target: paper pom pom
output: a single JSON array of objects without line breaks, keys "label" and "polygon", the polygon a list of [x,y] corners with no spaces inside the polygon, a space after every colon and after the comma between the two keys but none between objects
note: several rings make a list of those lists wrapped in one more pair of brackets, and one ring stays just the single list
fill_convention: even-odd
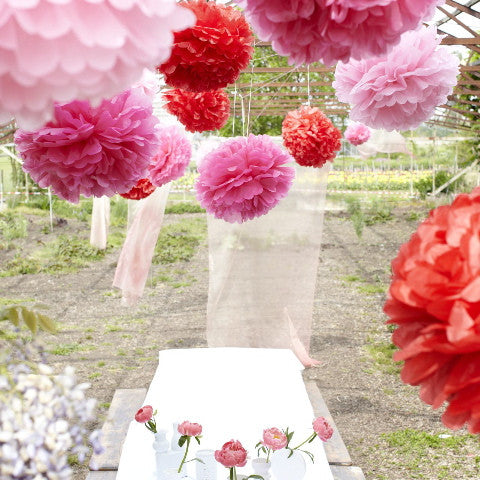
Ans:
[{"label": "paper pom pom", "polygon": [[346,128],[344,135],[347,140],[353,145],[357,146],[362,144],[368,141],[371,135],[371,130],[366,126],[362,124],[358,123],[352,123]]},{"label": "paper pom pom", "polygon": [[94,104],[119,93],[129,87],[140,78],[144,67],[153,67],[169,58],[173,41],[173,32],[189,27],[194,24],[195,18],[191,11],[176,5],[176,0],[165,0],[158,2],[147,0],[102,0],[88,1],[68,0],[57,1],[47,0],[22,1],[14,0],[4,0],[0,5],[0,124],[15,116],[21,128],[34,129],[53,119],[53,110],[55,102],[64,103],[74,100],[88,100]]},{"label": "paper pom pom", "polygon": [[176,116],[181,123],[185,126],[187,131],[194,132],[201,132],[214,130],[222,128],[227,122],[230,114],[230,102],[227,94],[222,90],[202,92],[191,92],[179,89],[173,89],[164,92],[163,96],[166,102],[165,107],[169,113]]},{"label": "paper pom pom", "polygon": [[183,176],[188,165],[191,159],[192,153],[191,145],[186,137],[177,126],[169,126],[161,129],[158,136],[160,145],[158,152],[152,160],[149,170],[149,178],[154,185],[158,187]]},{"label": "paper pom pom", "polygon": [[321,110],[315,107],[303,106],[296,110],[289,112],[285,118],[282,125],[282,134],[285,146],[297,163],[303,166],[321,167],[328,161],[333,161],[337,153],[341,148],[341,133],[323,113]]},{"label": "paper pom pom", "polygon": [[446,102],[448,97],[457,81],[456,77],[459,72],[459,59],[444,47],[437,47],[442,39],[436,33],[436,26],[423,27],[417,31],[404,34],[399,45],[394,48],[390,54],[361,61],[352,60],[347,64],[338,64],[333,85],[339,100],[352,106],[350,118],[374,128],[390,130],[403,130],[414,129],[433,115],[436,107]]},{"label": "paper pom pom", "polygon": [[18,130],[15,136],[16,146],[24,160],[23,169],[43,188],[51,186],[54,193],[62,198],[72,202],[78,202],[80,195],[101,197],[129,191],[138,181],[146,176],[150,160],[157,151],[159,143],[156,128],[158,120],[152,113],[152,105],[148,97],[134,90],[129,90],[103,102],[95,109],[87,101],[76,101],[55,107],[55,121],[46,124],[43,128],[33,132]]},{"label": "paper pom pom", "polygon": [[436,6],[445,3],[445,0],[419,0],[415,2],[408,0],[289,0],[282,1],[261,0],[235,0],[245,8],[245,15],[261,40],[272,42],[273,49],[281,55],[289,57],[290,62],[298,65],[320,61],[326,65],[333,65],[339,60],[346,62],[351,58],[360,59],[375,55],[382,55],[398,42],[402,33],[416,29],[422,22],[433,16]]},{"label": "paper pom pom", "polygon": [[197,18],[197,24],[193,27],[175,34],[175,42],[170,59],[158,68],[165,77],[165,81],[169,86],[197,92],[220,89],[235,82],[242,70],[247,67],[253,52],[253,36],[249,26],[241,12],[231,7],[201,0],[182,3],[186,8],[191,9]]},{"label": "paper pom pom", "polygon": [[409,241],[401,247],[398,257],[392,262],[393,277],[384,311],[390,318],[390,323],[399,325],[392,337],[393,341],[400,349],[393,358],[398,361],[405,360],[401,375],[405,383],[421,386],[420,398],[437,409],[446,400],[449,404],[442,418],[443,422],[448,428],[457,429],[468,423],[470,432],[480,434],[480,220],[480,187],[469,194],[459,195],[450,206],[442,206],[432,211]]},{"label": "paper pom pom", "polygon": [[155,191],[156,187],[151,183],[149,179],[145,178],[138,181],[137,183],[129,192],[120,194],[124,198],[132,200],[140,200],[148,197]]},{"label": "paper pom pom", "polygon": [[278,204],[281,199],[286,196],[291,186],[295,173],[294,168],[285,165],[293,160],[289,155],[273,143],[269,136],[263,135],[257,136],[251,135],[247,137],[234,138],[227,141],[206,156],[198,168],[200,174],[196,184],[197,198],[205,209],[216,217],[231,223],[240,223],[265,214]]}]

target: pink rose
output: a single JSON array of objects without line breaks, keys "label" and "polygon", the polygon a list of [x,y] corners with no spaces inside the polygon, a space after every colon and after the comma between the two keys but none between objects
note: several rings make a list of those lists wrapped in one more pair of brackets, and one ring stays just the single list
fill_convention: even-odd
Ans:
[{"label": "pink rose", "polygon": [[135,415],[135,420],[140,423],[145,423],[149,422],[152,418],[153,414],[153,410],[152,406],[147,405],[139,409]]},{"label": "pink rose", "polygon": [[238,467],[242,467],[246,465],[247,461],[247,451],[243,447],[240,442],[235,440],[231,440],[223,445],[221,450],[215,451],[215,457],[216,461],[220,463],[224,466],[228,468]]},{"label": "pink rose", "polygon": [[333,433],[333,429],[332,428],[324,417],[317,417],[313,422],[313,428],[315,432],[320,439],[325,442],[332,437]]},{"label": "pink rose", "polygon": [[263,445],[272,450],[279,450],[286,447],[288,441],[286,435],[282,431],[277,428],[270,428],[264,430],[263,435]]},{"label": "pink rose", "polygon": [[202,427],[200,424],[196,423],[192,423],[188,421],[185,421],[179,425],[178,428],[178,432],[183,436],[197,437],[197,436],[201,435],[202,431]]}]

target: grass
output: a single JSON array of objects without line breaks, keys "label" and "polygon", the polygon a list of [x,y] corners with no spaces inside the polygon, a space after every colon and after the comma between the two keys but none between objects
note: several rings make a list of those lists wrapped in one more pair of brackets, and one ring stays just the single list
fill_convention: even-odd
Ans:
[{"label": "grass", "polygon": [[167,226],[161,230],[157,243],[153,259],[153,263],[158,264],[170,264],[183,261],[189,261],[195,254],[201,242],[205,241],[207,233],[207,226],[205,218],[188,218]]},{"label": "grass", "polygon": [[[375,456],[377,465],[388,471],[395,467],[397,473],[396,478],[404,478],[410,480],[422,479],[427,480],[441,480],[478,479],[480,475],[480,460],[478,442],[478,438],[473,435],[459,433],[445,432],[432,433],[409,428],[387,433],[381,434],[379,444],[371,447],[371,454]],[[376,471],[375,478],[389,478]]]},{"label": "grass", "polygon": [[373,365],[373,369],[380,372],[388,374],[393,374],[395,375],[400,373],[401,366],[401,362],[395,362],[393,359],[393,355],[397,348],[391,342],[373,342],[371,338],[367,338],[367,343],[364,347],[369,356],[369,358]]},{"label": "grass", "polygon": [[14,298],[0,297],[0,306],[15,305],[20,304],[31,303],[37,301],[33,298],[29,298],[19,299]]},{"label": "grass", "polygon": [[100,260],[104,258],[106,252],[92,247],[87,239],[76,236],[61,235],[54,240],[45,244],[40,249],[34,250],[29,256],[24,256],[19,253],[5,264],[4,268],[0,270],[0,277],[6,277],[18,275],[44,273],[49,274],[70,273],[75,272],[86,266],[91,262]]},{"label": "grass", "polygon": [[0,235],[6,242],[13,240],[27,237],[27,219],[22,215],[10,210],[6,210],[5,212],[0,212]]},{"label": "grass", "polygon": [[65,344],[58,344],[52,348],[49,352],[54,355],[63,356],[67,356],[73,353],[89,350],[91,348],[77,343],[67,343]]},{"label": "grass", "polygon": [[383,294],[385,293],[387,288],[385,285],[379,284],[365,283],[367,284],[359,285],[358,284],[357,289],[360,293],[368,295]]},{"label": "grass", "polygon": [[165,214],[186,214],[203,213],[207,212],[198,203],[186,202],[178,202],[167,206],[165,210]]}]

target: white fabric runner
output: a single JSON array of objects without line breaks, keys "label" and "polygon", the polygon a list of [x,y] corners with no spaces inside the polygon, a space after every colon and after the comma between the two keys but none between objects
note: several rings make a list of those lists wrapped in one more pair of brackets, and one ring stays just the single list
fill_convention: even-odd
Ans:
[{"label": "white fabric runner", "polygon": [[[255,444],[262,439],[263,429],[272,427],[285,428],[295,431],[292,446],[299,444],[311,434],[314,415],[301,375],[302,365],[290,350],[276,349],[224,348],[162,350],[159,355],[159,364],[143,405],[151,405],[158,410],[156,418],[158,427],[169,430],[171,438],[173,422],[187,420],[201,424],[203,429],[201,449],[220,449],[223,444],[232,439],[240,440],[249,453],[250,460],[256,457]],[[152,445],[154,436],[143,426],[132,420],[123,448],[116,480],[130,480],[135,479],[150,480],[154,478],[155,460]],[[321,441],[317,439],[307,447],[315,456],[315,465],[306,456],[307,472],[304,480],[334,480]],[[219,465],[219,480],[226,479],[229,470]],[[238,469],[239,473],[248,475],[254,473],[249,462],[245,468]],[[188,472],[195,479],[195,465],[191,461]],[[188,458],[193,458],[197,442],[192,442],[192,448]]]}]

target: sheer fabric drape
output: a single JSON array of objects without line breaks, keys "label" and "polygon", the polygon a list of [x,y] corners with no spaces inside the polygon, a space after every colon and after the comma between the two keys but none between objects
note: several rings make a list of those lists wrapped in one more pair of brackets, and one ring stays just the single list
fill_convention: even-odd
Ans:
[{"label": "sheer fabric drape", "polygon": [[210,273],[208,309],[207,339],[210,347],[232,346],[241,347],[292,348],[304,365],[310,366],[316,363],[309,355],[314,296],[322,232],[326,187],[329,165],[319,169],[296,166],[296,177],[289,195],[267,215],[243,224],[230,224],[209,216],[208,220],[209,242],[209,265]]}]

